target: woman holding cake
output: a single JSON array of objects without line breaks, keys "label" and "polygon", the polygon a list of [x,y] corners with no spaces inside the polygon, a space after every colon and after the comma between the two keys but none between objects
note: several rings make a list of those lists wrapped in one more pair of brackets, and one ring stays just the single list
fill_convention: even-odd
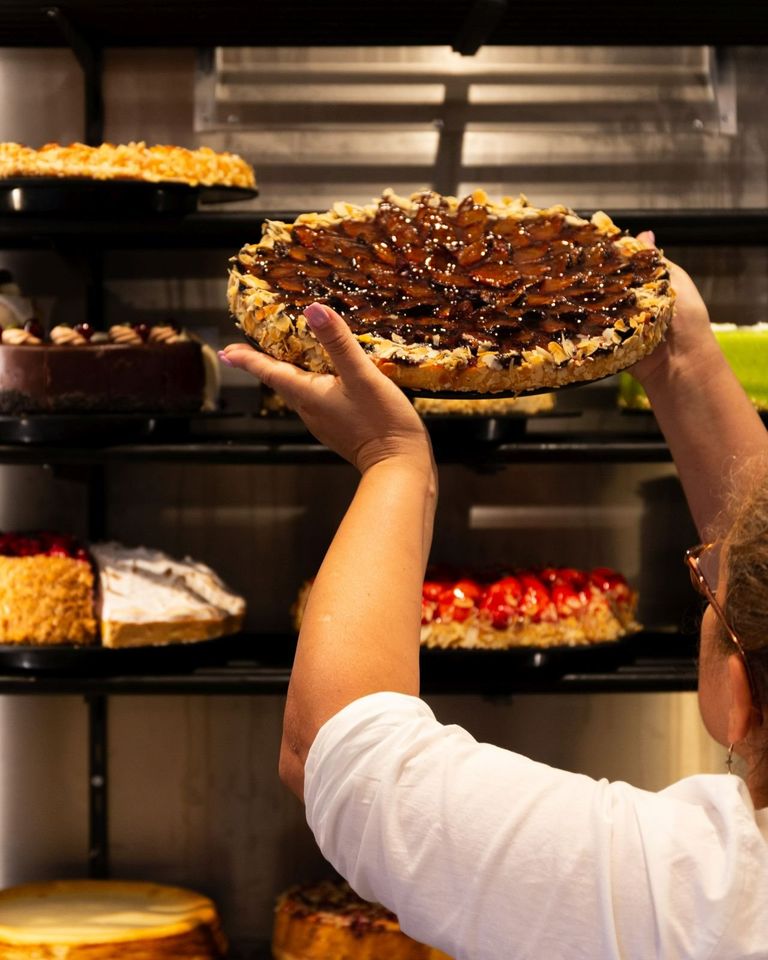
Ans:
[{"label": "woman holding cake", "polygon": [[397,915],[405,932],[458,958],[497,960],[506,956],[546,960],[767,958],[768,948],[768,726],[762,719],[768,704],[768,483],[765,464],[743,468],[768,456],[767,433],[717,347],[703,302],[688,275],[673,266],[678,308],[666,342],[635,367],[668,441],[700,536],[716,545],[696,549],[687,557],[694,582],[710,601],[702,622],[699,697],[703,720],[711,735],[744,761],[747,780],[727,775],[690,777],[657,794],[558,770],[476,740],[459,728],[442,726],[418,695],[421,587],[430,546],[438,480],[424,424],[400,391],[371,364],[338,316],[319,304],[305,310],[312,329],[334,361],[338,376],[310,374],[239,345],[224,350],[223,361],[251,371],[286,398],[316,435],[361,470],[359,488],[320,569],[306,608],[286,708],[280,775],[306,803],[308,821],[325,856],[364,898],[380,901]]}]

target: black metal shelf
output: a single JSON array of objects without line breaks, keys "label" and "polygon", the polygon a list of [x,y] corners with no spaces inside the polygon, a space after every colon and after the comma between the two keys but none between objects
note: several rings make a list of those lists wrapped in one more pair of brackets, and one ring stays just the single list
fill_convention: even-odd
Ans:
[{"label": "black metal shelf", "polygon": [[[625,639],[612,646],[573,648],[550,658],[545,649],[539,666],[535,650],[523,648],[510,651],[422,650],[421,681],[423,695],[446,694],[502,696],[527,693],[569,693],[695,691],[697,683],[694,641],[673,631],[646,631]],[[241,654],[216,665],[209,665],[184,673],[80,676],[72,672],[32,671],[4,672],[0,677],[0,694],[34,694],[95,696],[110,695],[284,695],[289,682],[295,642],[292,635],[243,635],[241,647],[253,649],[247,658]]]},{"label": "black metal shelf", "polygon": [[[178,216],[159,214],[153,217],[109,216],[87,219],[64,216],[34,216],[26,214],[0,214],[0,249],[56,249],[63,247],[82,251],[112,249],[226,249],[233,252],[245,243],[257,241],[261,235],[262,223],[268,219],[292,222],[300,211],[224,210],[217,209]],[[696,246],[768,245],[768,209],[648,210],[611,210],[612,219],[622,228],[633,234],[652,228],[661,247],[681,245]],[[590,216],[592,211],[581,211],[583,216]]]},{"label": "black metal shelf", "polygon": [[[84,417],[79,437],[40,443],[8,442],[0,444],[0,464],[61,464],[91,466],[137,462],[194,463],[237,465],[336,464],[343,462],[336,454],[315,440],[297,418],[251,416],[233,420],[200,417],[181,424],[175,431],[158,427],[157,435],[146,441],[114,444],[109,441],[109,415]],[[651,413],[628,417],[617,409],[601,412],[598,418],[571,413],[527,417],[426,417],[437,461],[446,464],[464,464],[482,470],[518,463],[667,462],[671,455]],[[104,437],[105,443],[86,443],[89,432]],[[56,430],[55,416],[46,420],[48,431]],[[0,417],[0,437],[10,422]],[[212,425],[214,433],[194,431]],[[19,421],[23,433],[26,420]],[[72,431],[69,417],[65,425]],[[10,423],[16,429],[17,420]]]},{"label": "black metal shelf", "polygon": [[[727,5],[708,0],[679,0],[674,6],[659,0],[647,0],[630,21],[606,0],[595,0],[588,8],[563,0],[551,0],[546,4],[530,4],[522,17],[517,6],[504,0],[386,0],[373,0],[363,5],[345,0],[329,0],[320,5],[309,0],[288,0],[267,4],[230,0],[213,4],[203,0],[62,0],[60,6],[67,16],[94,45],[124,47],[267,46],[426,45],[447,45],[466,53],[473,53],[480,44],[617,44],[621,45],[758,44],[768,42],[768,16],[764,5],[746,0],[736,0]],[[62,46],[61,32],[50,10],[55,4],[31,3],[27,0],[5,0],[0,11],[0,44],[7,46]]]}]

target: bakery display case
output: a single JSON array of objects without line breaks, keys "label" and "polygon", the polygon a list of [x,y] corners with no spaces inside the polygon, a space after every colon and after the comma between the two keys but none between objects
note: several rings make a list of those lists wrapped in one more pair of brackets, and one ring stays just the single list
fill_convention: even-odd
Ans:
[{"label": "bakery display case", "polygon": [[[262,938],[271,904],[264,890],[276,890],[319,868],[296,836],[299,816],[270,791],[280,704],[288,684],[295,639],[289,620],[289,603],[302,578],[312,573],[354,479],[351,470],[309,435],[291,414],[262,415],[256,390],[233,382],[224,388],[225,407],[214,413],[181,416],[0,417],[0,462],[13,479],[45,475],[68,492],[53,504],[76,505],[66,517],[88,541],[118,535],[198,554],[248,583],[250,616],[241,634],[191,648],[76,652],[0,650],[0,694],[42,705],[86,701],[88,759],[76,766],[79,814],[87,807],[87,854],[55,864],[105,877],[119,863],[139,872],[186,870],[224,900],[225,920]],[[651,414],[619,410],[615,383],[560,391],[555,409],[533,416],[425,416],[445,479],[436,557],[475,559],[485,548],[500,559],[519,524],[526,549],[541,540],[533,562],[549,557],[556,541],[586,563],[600,563],[605,542],[616,558],[638,555],[627,571],[645,603],[642,631],[617,642],[578,649],[422,650],[421,662],[424,696],[438,698],[459,721],[489,711],[480,733],[492,739],[516,722],[514,742],[535,748],[528,709],[557,729],[546,759],[589,766],[582,753],[571,761],[559,747],[562,718],[551,704],[560,702],[568,724],[593,712],[619,727],[620,703],[666,696],[674,704],[696,690],[695,627],[686,606],[684,574],[677,553],[683,530],[668,450]],[[178,266],[181,282],[197,282],[201,264],[208,282],[222,285],[228,256],[258,235],[264,219],[290,220],[307,208],[315,174],[318,194],[346,189],[345,170],[329,161],[296,173],[276,155],[263,163],[268,176],[259,198],[244,205],[166,209],[100,208],[98,214],[76,219],[62,211],[6,206],[0,214],[0,249],[35,266],[51,261],[77,292],[78,307],[92,318],[128,309],[114,291],[145,271],[151,287]],[[609,208],[614,221],[634,234],[652,224],[660,244],[673,259],[697,262],[721,277],[729,261],[753,282],[766,251],[768,203],[725,206],[694,191],[679,205],[669,190],[658,199],[643,192]],[[91,128],[103,121],[95,93],[105,67],[103,46],[172,43],[166,24],[175,23],[173,42],[243,43],[223,10],[187,4],[181,21],[174,3],[153,5],[152,16],[127,18],[120,5],[79,2],[67,5],[66,18],[88,42],[80,52],[90,84],[84,103]],[[446,9],[440,35],[424,20],[413,40],[471,46],[489,35],[508,41],[509,10],[492,26],[495,4],[455,4]],[[44,30],[25,4],[0,12],[0,34],[7,44],[60,44],[67,28],[51,14]],[[327,43],[329,22],[315,38],[312,17],[305,17],[306,33],[296,37],[296,5],[287,5],[269,23],[269,43]],[[136,827],[145,846],[134,856],[126,826],[152,790],[160,790],[157,808],[172,808]],[[527,168],[480,158],[472,168],[480,176],[519,179]],[[339,19],[336,42],[354,44],[369,27]],[[217,300],[221,323],[202,310],[192,319],[223,337],[230,327]],[[751,7],[745,21],[733,16],[732,28],[759,36],[761,14]],[[546,171],[546,190],[563,190],[563,163]],[[448,176],[450,136],[439,138],[440,177]],[[246,872],[234,848],[249,848],[260,878]],[[148,312],[164,310],[173,297],[169,282],[164,302],[150,290]],[[359,178],[388,176],[392,167],[369,162]],[[244,129],[220,115],[232,132],[213,131],[211,137],[243,138]],[[256,822],[238,818],[235,803],[256,805]],[[149,770],[179,782],[179,793],[152,781]],[[573,179],[586,196],[589,155]],[[213,837],[208,846],[191,854],[193,836]],[[424,171],[415,159],[406,173],[417,179]],[[54,298],[53,281],[41,280],[43,295]],[[200,58],[190,56],[183,68],[200,70]],[[704,120],[709,135],[717,123],[708,114]],[[212,800],[206,792],[214,780],[219,793]],[[114,114],[106,129],[121,129]],[[707,15],[696,20],[706,34]],[[587,197],[576,208],[589,212]],[[22,499],[9,483],[9,497]]]}]

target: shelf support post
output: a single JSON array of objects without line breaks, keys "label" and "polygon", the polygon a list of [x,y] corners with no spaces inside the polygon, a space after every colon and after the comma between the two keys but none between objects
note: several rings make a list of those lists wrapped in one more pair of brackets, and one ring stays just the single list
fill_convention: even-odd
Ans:
[{"label": "shelf support post", "polygon": [[103,56],[101,48],[92,43],[88,39],[73,23],[59,6],[46,7],[46,14],[57,26],[69,45],[82,69],[84,77],[85,116],[85,143],[94,146],[98,145],[104,141],[104,110],[102,84],[103,74]]},{"label": "shelf support post", "polygon": [[108,789],[107,696],[99,694],[86,697],[88,712],[89,769],[89,834],[88,871],[89,877],[96,879],[104,879],[109,877],[108,796]]},{"label": "shelf support post", "polygon": [[474,0],[453,44],[453,50],[464,56],[471,56],[477,53],[481,46],[489,40],[507,9],[507,0]]}]

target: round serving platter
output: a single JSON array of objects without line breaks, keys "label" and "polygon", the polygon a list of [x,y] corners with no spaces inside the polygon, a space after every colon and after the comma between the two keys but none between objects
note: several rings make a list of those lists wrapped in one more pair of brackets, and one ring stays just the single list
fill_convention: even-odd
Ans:
[{"label": "round serving platter", "polygon": [[0,416],[0,442],[12,444],[51,444],[60,445],[76,443],[84,446],[113,445],[138,442],[156,438],[160,434],[185,434],[189,427],[191,415],[173,415],[161,413],[113,413],[23,414],[16,416]]},{"label": "round serving platter", "polygon": [[421,648],[420,661],[423,678],[432,687],[445,683],[454,686],[457,675],[462,678],[462,683],[482,682],[484,687],[497,683],[501,689],[508,687],[510,680],[524,675],[528,678],[546,680],[572,673],[613,671],[632,657],[631,635],[615,641],[569,646],[536,647],[526,646],[499,649]]},{"label": "round serving platter", "polygon": [[248,200],[258,195],[258,190],[237,187],[192,185],[171,182],[155,183],[138,180],[98,180],[86,178],[20,177],[0,180],[0,215],[29,215],[33,216],[73,214],[82,217],[142,216],[158,214],[184,215],[196,211],[199,203],[221,203]]},{"label": "round serving platter", "polygon": [[12,673],[26,673],[68,676],[114,676],[188,673],[199,668],[223,664],[232,657],[243,653],[243,636],[233,635],[204,641],[156,646],[130,647],[113,649],[99,646],[43,645],[0,645],[0,671]]},{"label": "round serving platter", "polygon": [[[551,386],[518,391],[502,391],[487,393],[472,391],[433,390],[406,388],[401,388],[406,395],[411,398],[465,400],[511,399],[545,394],[567,390],[595,383],[616,375],[613,373],[586,381],[577,381],[558,386]],[[258,351],[269,355],[256,340],[249,335],[237,324],[241,334],[248,344]]]}]

